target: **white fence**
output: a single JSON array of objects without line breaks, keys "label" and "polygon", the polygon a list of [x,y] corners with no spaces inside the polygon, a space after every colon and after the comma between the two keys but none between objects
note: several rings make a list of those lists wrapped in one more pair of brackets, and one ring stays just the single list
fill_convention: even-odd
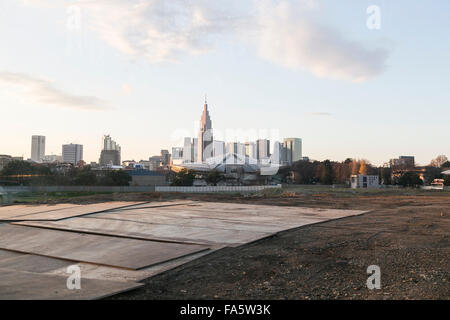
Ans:
[{"label": "white fence", "polygon": [[182,186],[178,187],[170,186],[156,186],[155,189],[156,192],[172,192],[193,193],[203,193],[226,192],[254,192],[261,191],[265,189],[277,189],[281,188],[281,184],[277,185],[252,186]]}]

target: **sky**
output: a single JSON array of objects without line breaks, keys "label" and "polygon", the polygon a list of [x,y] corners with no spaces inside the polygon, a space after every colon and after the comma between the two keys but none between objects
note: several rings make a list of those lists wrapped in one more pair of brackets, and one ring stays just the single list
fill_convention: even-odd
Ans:
[{"label": "sky", "polygon": [[140,160],[181,145],[183,136],[196,136],[206,94],[216,138],[227,141],[266,138],[300,137],[303,141],[303,155],[313,159],[342,161],[348,158],[367,159],[378,165],[401,155],[414,155],[418,164],[426,164],[441,153],[450,157],[450,134],[447,124],[450,118],[450,80],[449,1],[325,0],[236,0],[219,1],[197,0],[1,0],[0,5],[0,116],[0,154],[30,157],[31,135],[46,135],[46,154],[60,154],[63,143],[83,143],[85,162],[99,161],[102,135],[109,134],[122,148],[122,160]]}]

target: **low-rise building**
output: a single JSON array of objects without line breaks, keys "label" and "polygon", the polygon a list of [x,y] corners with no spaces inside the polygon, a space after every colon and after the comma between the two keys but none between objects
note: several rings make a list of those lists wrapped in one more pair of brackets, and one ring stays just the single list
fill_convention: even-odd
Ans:
[{"label": "low-rise building", "polygon": [[130,186],[163,186],[168,185],[167,179],[165,174],[161,172],[146,170],[131,170],[126,172],[130,175],[132,179],[130,182]]},{"label": "low-rise building", "polygon": [[415,157],[413,156],[400,156],[399,158],[395,159],[391,159],[389,163],[391,168],[394,169],[413,169],[415,166]]},{"label": "low-rise building", "polygon": [[0,155],[0,170],[2,170],[9,162],[13,161],[11,156],[9,155]]},{"label": "low-rise building", "polygon": [[351,178],[351,188],[355,189],[360,188],[379,188],[380,186],[379,181],[379,177],[376,175],[365,175],[360,174],[356,175],[352,175]]},{"label": "low-rise building", "polygon": [[45,163],[51,163],[62,162],[63,160],[63,159],[62,155],[46,155],[42,158],[42,162]]}]

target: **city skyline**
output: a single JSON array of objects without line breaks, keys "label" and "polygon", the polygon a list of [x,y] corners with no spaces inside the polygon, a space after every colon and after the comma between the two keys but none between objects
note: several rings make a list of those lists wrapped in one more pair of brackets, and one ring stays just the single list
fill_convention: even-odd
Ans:
[{"label": "city skyline", "polygon": [[[249,143],[258,146],[259,141],[263,141],[267,142],[267,149],[270,156],[273,150],[274,144],[279,144],[287,148],[286,141],[294,139],[300,140],[300,158],[302,154],[303,139],[301,138],[278,137],[274,140],[259,137],[254,140],[244,138],[244,139],[234,139],[222,141],[221,140],[217,141],[213,138],[213,142],[224,143],[224,150],[228,149],[229,145],[234,144],[242,145],[245,151],[245,146]],[[103,151],[112,148],[118,150],[120,166],[122,163],[121,158],[121,146],[110,138],[111,134],[104,134],[101,139],[101,145],[99,148],[100,159]],[[207,101],[205,101],[203,108],[201,120],[198,122],[200,130],[197,129],[197,138],[193,138],[196,140],[202,135],[206,123],[207,131],[212,130]],[[387,159],[381,163],[376,163],[367,158],[355,157],[346,157],[343,159],[331,159],[333,158],[319,159],[308,157],[307,158],[320,161],[327,160],[335,161],[339,162],[349,158],[357,160],[365,160],[377,166],[389,164],[394,160],[397,155],[393,155],[391,158]],[[139,158],[127,157],[123,157],[123,161],[146,161],[163,151],[165,147],[160,147],[159,151],[151,154],[146,157]],[[32,135],[30,156],[33,152],[33,142],[35,138],[39,137],[44,139],[44,150],[46,147],[46,143],[47,137],[43,135]],[[45,152],[42,156],[61,156],[62,158],[64,152],[49,152],[51,153]],[[88,163],[100,163],[98,155],[96,160],[85,159],[82,155],[80,159]],[[239,129],[235,130],[231,130],[245,135],[247,133],[255,133],[252,130]],[[69,145],[79,145],[83,148],[83,144],[79,143],[67,142],[62,144],[62,148]],[[26,159],[34,160],[31,156],[27,157],[22,155],[10,154],[13,156],[23,156],[24,161]],[[183,148],[183,144],[180,146],[174,145],[167,148],[169,149],[174,149]],[[417,158],[413,154],[409,156],[400,156],[400,158]],[[421,163],[417,162],[417,165],[427,165],[430,163]],[[190,137],[183,137],[183,142],[187,139],[193,139]],[[196,155],[200,149],[199,147],[195,149]],[[108,147],[106,141],[109,141],[110,146]],[[268,130],[262,130],[262,132],[268,132]],[[231,137],[235,137],[235,135],[231,133]],[[83,156],[83,149],[82,149],[81,153]],[[225,151],[229,154],[229,150]],[[221,136],[223,138],[223,132]],[[210,133],[209,135],[214,135]],[[194,158],[198,160],[195,156]],[[433,157],[430,161],[434,159]]]},{"label": "city skyline", "polygon": [[[404,1],[352,1],[340,4],[330,1],[264,1],[264,5],[233,1],[225,8],[196,0],[186,7],[181,0],[172,2],[181,9],[180,21],[192,19],[192,25],[167,28],[154,19],[153,10],[172,11],[160,1],[149,2],[139,10],[120,0],[109,6],[102,0],[91,6],[87,0],[70,2],[5,0],[0,6],[5,14],[1,22],[0,34],[7,44],[0,53],[0,105],[12,120],[1,125],[0,153],[30,158],[31,135],[46,136],[46,155],[60,154],[61,145],[71,143],[84,145],[85,162],[98,161],[102,135],[109,134],[121,142],[123,159],[147,159],[161,150],[183,145],[183,136],[194,137],[198,126],[198,110],[206,91],[216,130],[224,132],[228,129],[278,129],[281,137],[302,137],[304,154],[312,159],[341,161],[348,157],[367,159],[378,166],[400,155],[414,155],[418,164],[427,164],[440,153],[450,155],[449,134],[439,120],[450,118],[448,80],[450,42],[445,41],[450,24],[446,17],[450,4],[444,1],[435,1],[426,5]],[[113,38],[133,31],[132,26],[117,18],[117,13],[127,13],[128,20],[138,17],[143,29],[155,31],[161,40],[149,41],[142,33],[135,36],[148,46],[139,47],[133,39]],[[374,4],[381,8],[381,30],[367,29],[367,6]],[[321,41],[312,42],[303,34],[292,36],[297,27]],[[102,19],[118,19],[107,31],[101,28]],[[279,30],[278,49],[273,47],[273,30]],[[172,37],[179,39],[178,45],[165,40]],[[195,36],[191,42],[185,35],[191,31]],[[414,20],[415,32],[411,32],[410,21]],[[222,8],[229,18],[222,16]]]}]

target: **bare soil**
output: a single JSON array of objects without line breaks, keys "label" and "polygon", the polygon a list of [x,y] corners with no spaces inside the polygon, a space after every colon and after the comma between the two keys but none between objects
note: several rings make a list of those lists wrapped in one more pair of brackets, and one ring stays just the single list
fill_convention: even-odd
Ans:
[{"label": "bare soil", "polygon": [[[286,192],[276,195],[239,196],[235,195],[178,195],[178,197],[208,201],[218,201],[262,204],[371,210],[366,214],[298,228],[280,233],[273,237],[236,248],[227,248],[146,280],[143,288],[111,297],[114,299],[446,299],[450,299],[450,194],[446,192],[409,192],[341,193],[330,190],[318,192]],[[381,270],[381,289],[369,290],[366,285],[368,276],[367,267],[371,265],[378,265]]]},{"label": "bare soil", "polygon": [[[109,299],[446,299],[450,299],[450,191],[394,190],[358,191],[343,189],[300,187],[292,187],[280,191],[266,192],[250,195],[228,194],[174,194],[140,193],[102,194],[36,201],[45,203],[62,202],[87,203],[116,200],[125,201],[154,201],[176,199],[261,204],[279,206],[295,206],[369,210],[367,214],[302,227],[280,233],[273,237],[236,248],[226,248],[146,280],[143,288],[114,296]],[[369,290],[366,286],[368,275],[366,270],[369,265],[378,265],[381,270],[381,290]]]}]

